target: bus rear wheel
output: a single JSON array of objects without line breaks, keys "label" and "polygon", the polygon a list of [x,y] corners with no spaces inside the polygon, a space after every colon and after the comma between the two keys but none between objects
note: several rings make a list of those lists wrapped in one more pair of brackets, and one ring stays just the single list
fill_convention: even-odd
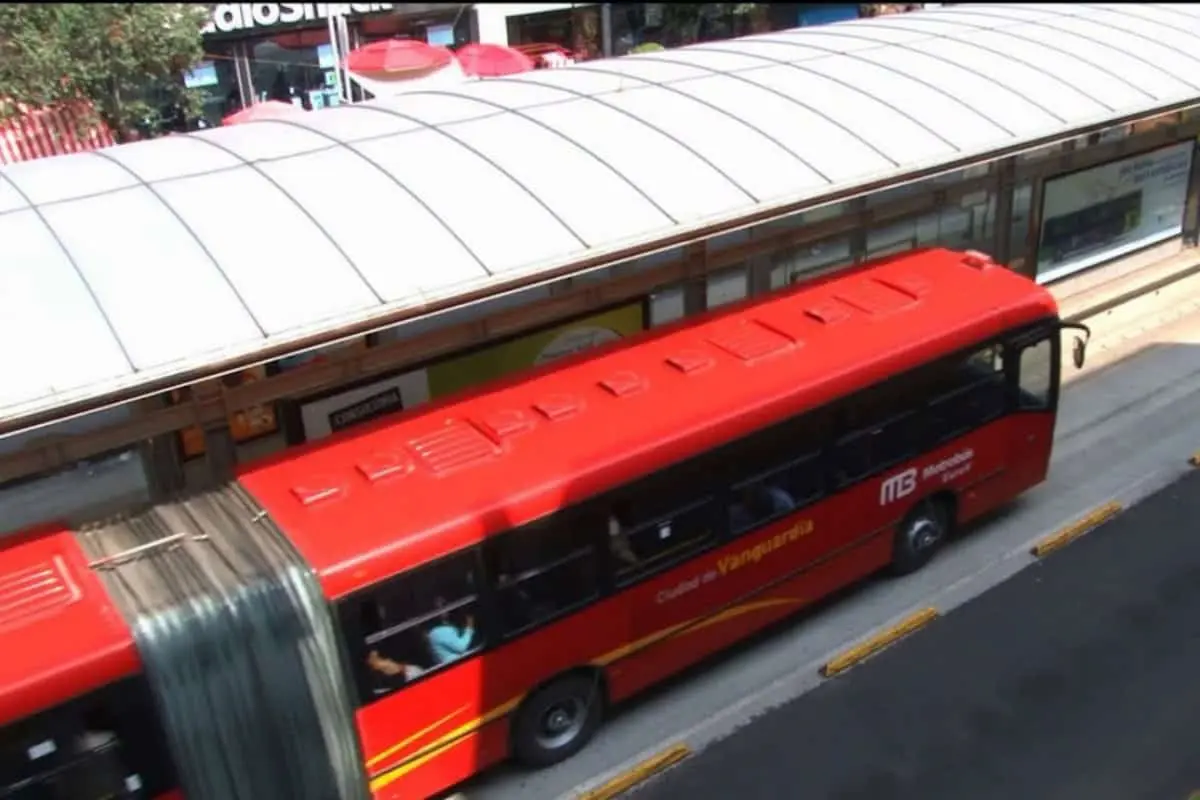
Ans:
[{"label": "bus rear wheel", "polygon": [[917,571],[930,561],[947,537],[949,523],[946,512],[938,503],[931,501],[924,501],[913,509],[905,518],[896,531],[891,568],[891,572],[896,575],[904,575]]},{"label": "bus rear wheel", "polygon": [[525,765],[532,767],[545,767],[565,760],[583,748],[594,735],[602,719],[603,699],[600,677],[575,674],[557,679],[537,691],[521,705],[514,721],[513,736],[513,748],[516,758]]}]

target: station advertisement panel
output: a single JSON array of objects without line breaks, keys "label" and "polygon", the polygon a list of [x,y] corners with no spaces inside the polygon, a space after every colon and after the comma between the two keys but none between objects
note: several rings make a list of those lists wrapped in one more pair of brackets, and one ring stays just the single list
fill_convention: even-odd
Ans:
[{"label": "station advertisement panel", "polygon": [[1042,226],[1039,237],[1037,277],[1044,284],[1176,236],[1180,234],[1194,147],[1190,140],[1048,180],[1043,187]]},{"label": "station advertisement panel", "polygon": [[536,366],[640,332],[643,328],[643,304],[639,302],[628,305],[434,364],[427,368],[430,396],[436,398],[504,376],[516,371]]},{"label": "station advertisement panel", "polygon": [[644,327],[643,303],[639,301],[439,362],[411,371],[382,378],[300,402],[298,431],[289,424],[289,441],[293,443],[324,438],[338,431],[495,379],[640,332]]}]

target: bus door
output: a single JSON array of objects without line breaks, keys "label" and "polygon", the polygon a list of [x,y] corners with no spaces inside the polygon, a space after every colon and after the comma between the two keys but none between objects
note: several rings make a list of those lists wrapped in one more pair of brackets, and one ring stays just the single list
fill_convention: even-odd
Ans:
[{"label": "bus door", "polygon": [[1058,330],[1047,326],[1013,338],[1006,349],[1006,370],[1011,389],[1014,417],[1009,443],[1009,470],[1011,475],[1010,492],[1019,492],[1044,480],[1048,471],[1054,433],[1055,411],[1057,406],[1060,353]]}]

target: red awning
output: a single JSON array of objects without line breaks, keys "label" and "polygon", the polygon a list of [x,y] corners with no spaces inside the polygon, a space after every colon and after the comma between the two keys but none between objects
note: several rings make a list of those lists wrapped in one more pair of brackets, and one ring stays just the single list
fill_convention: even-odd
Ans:
[{"label": "red awning", "polygon": [[303,112],[302,108],[289,103],[275,100],[268,100],[251,105],[224,117],[222,121],[222,125],[229,125],[255,121],[286,118]]},{"label": "red awning", "polygon": [[0,123],[0,165],[46,157],[93,150],[114,145],[115,140],[107,125],[98,117],[88,125],[78,124],[81,110],[67,107],[30,110],[18,116]]},{"label": "red awning", "polygon": [[428,44],[422,41],[406,39],[389,39],[366,45],[350,52],[346,57],[345,66],[348,71],[366,76],[379,76],[398,77],[403,75],[415,77],[433,72],[446,66],[453,60],[454,56],[447,48]]},{"label": "red awning", "polygon": [[459,48],[454,54],[460,63],[465,74],[478,77],[495,77],[531,71],[537,67],[533,58],[518,50],[501,45],[480,43],[472,43]]}]

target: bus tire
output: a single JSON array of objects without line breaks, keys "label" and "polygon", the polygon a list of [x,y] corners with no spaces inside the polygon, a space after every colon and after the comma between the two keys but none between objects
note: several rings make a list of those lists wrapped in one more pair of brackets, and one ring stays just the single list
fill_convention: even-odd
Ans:
[{"label": "bus tire", "polygon": [[914,507],[896,529],[891,568],[893,575],[904,575],[917,571],[930,561],[946,540],[948,532],[948,523],[945,512],[938,503],[927,500]]},{"label": "bus tire", "polygon": [[515,758],[524,765],[536,768],[549,766],[569,758],[584,747],[591,739],[600,725],[603,714],[603,692],[600,675],[573,673],[556,679],[539,689],[520,706],[513,724],[512,745]]}]

